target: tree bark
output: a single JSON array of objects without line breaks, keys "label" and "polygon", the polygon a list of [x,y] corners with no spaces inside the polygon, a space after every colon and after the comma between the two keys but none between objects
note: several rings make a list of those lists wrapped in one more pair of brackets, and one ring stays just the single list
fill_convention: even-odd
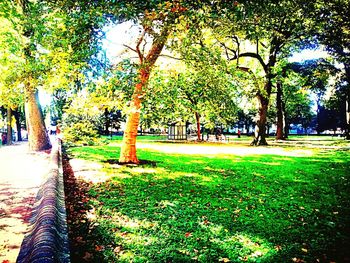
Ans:
[{"label": "tree bark", "polygon": [[201,135],[200,120],[200,116],[198,112],[195,112],[196,123],[197,127],[197,140],[200,141],[201,141]]},{"label": "tree bark", "polygon": [[12,110],[9,106],[7,109],[7,145],[12,145],[12,128],[11,124],[12,120]]},{"label": "tree bark", "polygon": [[140,45],[143,40],[147,29],[145,29],[143,34],[142,34],[137,42],[136,49],[135,51],[138,53],[140,63],[139,74],[139,82],[135,86],[134,90],[130,104],[130,110],[127,119],[121,149],[119,160],[119,163],[131,163],[138,164],[139,162],[136,152],[136,141],[140,116],[142,98],[144,95],[144,89],[146,88],[150,75],[152,68],[160,55],[166,42],[169,33],[168,28],[164,26],[160,34],[154,39],[151,47],[147,55],[145,57],[140,49]]},{"label": "tree bark", "polygon": [[149,77],[150,73],[148,68],[141,68],[139,72],[140,82],[136,84],[134,90],[130,107],[130,111],[127,118],[122,144],[119,161],[119,163],[131,163],[138,164],[139,162],[136,152],[136,141],[140,116],[141,105],[141,101],[143,89],[147,84]]},{"label": "tree bark", "polygon": [[283,112],[282,101],[283,93],[280,80],[277,83],[277,97],[276,101],[277,111],[277,125],[276,136],[276,140],[281,140],[285,139],[283,129]]},{"label": "tree bark", "polygon": [[347,82],[348,84],[346,88],[346,113],[345,111],[346,117],[346,121],[345,134],[345,138],[346,140],[350,140],[350,67],[348,64],[344,64],[345,68]]},{"label": "tree bark", "polygon": [[30,87],[26,87],[26,117],[28,128],[27,126],[28,131],[29,149],[32,151],[39,151],[46,150],[51,148],[51,144],[45,125],[42,111],[39,102],[38,95],[38,91]]},{"label": "tree bark", "polygon": [[255,146],[264,145],[268,145],[267,141],[266,140],[266,126],[268,109],[269,103],[269,99],[271,94],[272,84],[271,79],[272,78],[268,77],[264,87],[264,93],[267,93],[263,95],[260,91],[257,97],[259,104],[259,110],[258,108],[259,115],[259,119],[257,120],[255,129],[254,134],[254,138],[252,142],[251,141],[251,145],[257,145]]},{"label": "tree bark", "polygon": [[105,124],[105,130],[104,132],[107,137],[109,134],[110,123],[109,112],[107,108],[106,107],[104,112]]},{"label": "tree bark", "polygon": [[268,145],[266,139],[266,125],[268,106],[268,99],[261,95],[258,96],[259,102],[259,118],[257,121],[254,133],[254,139],[251,145]]},{"label": "tree bark", "polygon": [[287,120],[287,114],[288,113],[284,112],[284,118],[285,122],[284,131],[285,138],[287,139],[289,135],[289,125],[290,125]]},{"label": "tree bark", "polygon": [[20,113],[18,109],[15,111],[13,111],[13,114],[16,120],[17,137],[18,142],[19,141],[22,141],[21,128],[21,122]]},{"label": "tree bark", "polygon": [[348,89],[346,99],[346,121],[345,138],[346,140],[350,140],[350,89],[348,86]]}]

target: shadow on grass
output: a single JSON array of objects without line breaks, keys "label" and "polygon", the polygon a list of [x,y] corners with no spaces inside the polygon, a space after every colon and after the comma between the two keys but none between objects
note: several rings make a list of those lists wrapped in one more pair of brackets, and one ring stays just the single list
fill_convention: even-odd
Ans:
[{"label": "shadow on grass", "polygon": [[[307,158],[289,157],[285,160],[278,156],[261,157],[253,156],[230,158],[173,155],[141,150],[139,155],[144,159],[150,160],[151,165],[146,164],[135,167],[125,167],[120,172],[113,168],[112,173],[116,175],[107,182],[91,185],[73,180],[72,197],[80,196],[75,191],[82,191],[96,211],[89,219],[91,206],[84,210],[77,206],[78,215],[73,215],[71,222],[81,214],[86,215],[80,219],[81,224],[76,224],[77,241],[85,240],[78,249],[89,251],[79,256],[97,262],[127,262],[131,260],[143,262],[229,262],[278,262],[332,262],[350,262],[347,248],[349,244],[349,174],[343,174],[346,170],[346,164],[336,164],[330,161],[326,166],[323,157],[313,157],[313,162],[309,162]],[[107,164],[113,155],[118,155],[115,149],[93,149],[85,148],[87,155],[90,150]],[[119,173],[128,173],[129,177],[117,177]],[[84,199],[71,201],[86,203]],[[268,165],[272,162],[279,165]]]},{"label": "shadow on grass", "polygon": [[[101,237],[98,233],[103,232],[89,217],[89,216],[94,208],[88,203],[90,198],[88,192],[91,186],[89,183],[82,180],[77,179],[69,162],[67,155],[63,155],[63,165],[65,189],[65,201],[67,212],[67,220],[69,231],[70,253],[72,263],[91,262],[101,262],[100,259],[104,257],[102,254],[102,248],[99,246]],[[112,238],[108,238],[108,231],[102,237],[104,242],[108,242],[113,245]]]}]

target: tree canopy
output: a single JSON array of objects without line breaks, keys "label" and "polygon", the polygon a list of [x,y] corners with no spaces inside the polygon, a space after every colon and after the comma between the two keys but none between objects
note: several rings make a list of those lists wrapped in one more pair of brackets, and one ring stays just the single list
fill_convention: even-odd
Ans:
[{"label": "tree canopy", "polygon": [[[249,114],[247,109],[237,110],[242,104],[243,97],[253,105],[253,97],[259,105],[249,112],[258,111],[256,120],[257,132],[253,144],[266,144],[265,136],[269,110],[276,106],[277,123],[283,123],[282,118],[293,120],[293,100],[306,106],[302,113],[305,126],[310,117],[309,97],[301,92],[283,71],[286,59],[294,52],[310,46],[324,45],[337,63],[343,64],[343,69],[320,71],[315,67],[305,64],[297,69],[312,90],[324,91],[329,75],[337,75],[338,80],[333,98],[340,97],[342,102],[349,101],[349,15],[349,0],[325,2],[321,0],[311,2],[299,1],[188,1],[184,0],[172,1],[112,1],[108,0],[98,1],[72,0],[53,1],[13,1],[7,0],[0,3],[0,21],[3,26],[0,30],[0,105],[15,109],[26,102],[27,108],[28,129],[32,129],[30,141],[36,150],[49,147],[42,115],[37,98],[37,91],[42,88],[51,93],[77,97],[84,90],[90,93],[104,105],[119,105],[102,107],[101,110],[122,110],[127,117],[123,144],[119,162],[138,162],[136,154],[136,137],[140,122],[160,121],[165,123],[179,115],[197,123],[197,133],[200,140],[201,124],[210,127],[220,124],[234,123],[239,117],[238,112]],[[128,63],[113,65],[106,59],[102,49],[101,42],[105,36],[104,28],[130,20],[139,26],[139,34],[135,42],[124,46],[129,52]],[[166,49],[168,59],[182,60],[185,70],[158,67],[157,62]],[[62,117],[63,104],[56,109]],[[282,111],[289,111],[289,116],[282,116]],[[175,104],[179,113],[171,111]],[[62,102],[73,102],[65,97]],[[277,94],[275,103],[273,94]]]}]

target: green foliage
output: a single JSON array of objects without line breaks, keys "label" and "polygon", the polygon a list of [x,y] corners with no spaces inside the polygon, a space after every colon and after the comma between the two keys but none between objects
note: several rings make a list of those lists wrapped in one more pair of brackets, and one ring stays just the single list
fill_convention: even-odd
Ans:
[{"label": "green foliage", "polygon": [[89,120],[81,120],[80,122],[76,122],[72,123],[72,126],[65,127],[64,130],[64,138],[65,142],[69,145],[95,145],[97,141],[98,136],[96,128]]},{"label": "green foliage", "polygon": [[84,97],[80,92],[75,98],[70,105],[70,107],[65,110],[62,119],[62,128],[65,140],[69,144],[81,144],[90,145],[95,143],[98,136],[99,127],[101,127],[101,112],[96,106],[89,104],[89,97]]},{"label": "green foliage", "polygon": [[24,40],[20,34],[16,29],[14,24],[17,19],[16,17],[7,17],[0,12],[0,24],[2,25],[0,29],[0,104],[5,106],[15,108],[20,105],[24,103],[23,86],[19,80],[21,78],[22,70],[24,63],[22,56],[22,51],[21,46]]},{"label": "green foliage", "polygon": [[[118,84],[111,81],[107,84],[103,78],[98,79],[95,83],[91,83],[90,86],[73,95],[68,99],[64,97],[68,105],[64,108],[62,118],[63,123],[62,127],[66,143],[82,144],[86,144],[90,145],[99,142],[95,139],[105,132],[106,125],[110,127],[113,125],[109,112],[115,112],[122,105],[123,99],[123,92],[121,88],[112,84]],[[123,117],[118,115],[119,120]]]},{"label": "green foliage", "polygon": [[[220,124],[225,124],[235,121],[237,106],[236,88],[228,75],[218,70],[208,67],[200,70],[187,67],[182,71],[171,70],[170,72],[159,71],[155,74],[150,82],[149,90],[146,94],[147,105],[143,109],[144,114],[143,119],[151,122],[168,124],[179,120],[195,122],[194,116],[196,112],[200,115],[201,121],[207,128],[213,127]],[[157,94],[156,98],[153,94]]]},{"label": "green foliage", "polygon": [[[306,148],[286,148],[277,154],[255,154],[252,148],[218,146],[157,144],[148,145],[140,151],[140,158],[150,163],[135,167],[117,166],[110,161],[118,156],[119,147],[112,146],[75,148],[70,151],[72,157],[99,163],[110,178],[106,181],[89,185],[90,190],[85,199],[89,199],[90,209],[89,218],[73,224],[91,226],[89,234],[82,232],[76,234],[95,261],[142,262],[219,262],[251,262],[320,261],[325,257],[330,260],[342,262],[349,254],[347,247],[350,241],[346,231],[349,220],[349,195],[350,179],[347,172],[349,151],[324,151]],[[212,154],[201,155],[204,149]],[[85,254],[81,247],[78,253]],[[183,147],[183,152],[179,153],[179,147]]]}]

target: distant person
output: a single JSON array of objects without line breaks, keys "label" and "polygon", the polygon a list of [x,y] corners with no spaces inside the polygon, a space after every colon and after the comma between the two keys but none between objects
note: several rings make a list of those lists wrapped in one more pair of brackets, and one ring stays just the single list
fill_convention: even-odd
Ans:
[{"label": "distant person", "polygon": [[239,129],[237,133],[239,139],[240,137],[241,139],[241,131]]},{"label": "distant person", "polygon": [[59,126],[57,123],[56,128],[56,134],[59,135],[61,131]]},{"label": "distant person", "polygon": [[2,133],[1,139],[2,141],[2,145],[6,145],[7,143],[7,134],[6,133]]},{"label": "distant person", "polygon": [[215,135],[217,142],[221,137],[221,130],[222,129],[218,128],[217,127]]},{"label": "distant person", "polygon": [[49,130],[50,135],[56,135],[57,130],[57,126],[51,125],[50,128],[50,132]]}]

